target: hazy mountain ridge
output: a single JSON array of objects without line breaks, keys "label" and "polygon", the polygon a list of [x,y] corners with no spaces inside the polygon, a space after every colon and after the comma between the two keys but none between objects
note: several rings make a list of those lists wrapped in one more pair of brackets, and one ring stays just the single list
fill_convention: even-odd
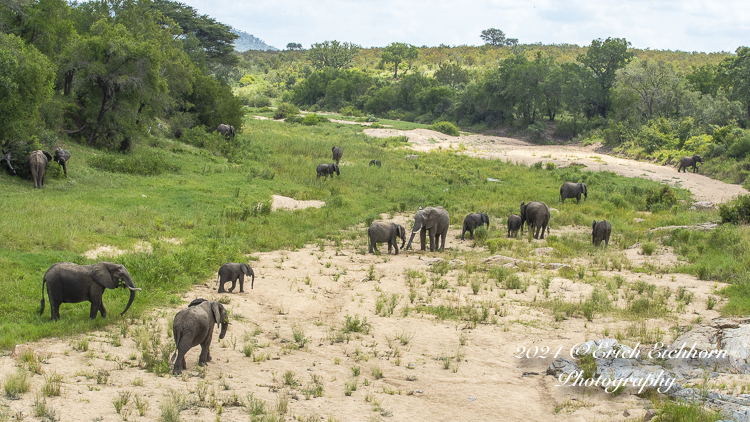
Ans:
[{"label": "hazy mountain ridge", "polygon": [[260,39],[246,32],[233,28],[231,32],[239,36],[239,37],[234,43],[235,50],[238,52],[243,52],[249,50],[260,50],[265,51],[270,50],[275,51],[279,51],[279,49],[275,47],[269,45]]}]

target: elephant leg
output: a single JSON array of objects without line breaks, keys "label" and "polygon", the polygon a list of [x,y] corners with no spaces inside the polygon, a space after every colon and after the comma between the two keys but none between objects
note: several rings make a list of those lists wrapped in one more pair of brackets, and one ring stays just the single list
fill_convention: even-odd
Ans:
[{"label": "elephant leg", "polygon": [[430,248],[430,252],[434,252],[436,248],[436,235],[434,232],[434,230],[430,230],[429,234]]},{"label": "elephant leg", "polygon": [[244,292],[244,274],[240,274],[239,281],[239,285],[240,289],[239,292],[242,293]]},{"label": "elephant leg", "polygon": [[53,320],[58,320],[60,319],[60,315],[59,310],[61,304],[57,302],[53,302],[53,301],[50,297],[51,318]]},{"label": "elephant leg", "polygon": [[222,276],[221,278],[220,276],[219,284],[218,293],[223,293],[225,292],[224,285],[227,280]]},{"label": "elephant leg", "polygon": [[544,239],[545,232],[547,229],[547,224],[543,224],[541,229],[540,238],[540,239]]},{"label": "elephant leg", "polygon": [[67,162],[63,161],[62,165],[64,172],[64,176],[67,177],[67,170],[66,163]]},{"label": "elephant leg", "polygon": [[[439,234],[438,239],[440,241],[441,245],[439,250],[442,251],[444,251],[446,238],[447,233],[441,233],[443,234]],[[472,238],[473,240],[473,236],[472,234]]]},{"label": "elephant leg", "polygon": [[426,250],[426,230],[424,229],[423,228],[420,232],[421,250],[424,251]]},{"label": "elephant leg", "polygon": [[199,359],[199,365],[204,365],[212,360],[212,358],[210,355],[210,346],[212,338],[212,332],[209,333],[205,340],[201,344],[201,353]]},{"label": "elephant leg", "polygon": [[91,301],[90,312],[90,319],[95,319],[97,315],[98,312],[100,311],[101,303],[94,300]]}]

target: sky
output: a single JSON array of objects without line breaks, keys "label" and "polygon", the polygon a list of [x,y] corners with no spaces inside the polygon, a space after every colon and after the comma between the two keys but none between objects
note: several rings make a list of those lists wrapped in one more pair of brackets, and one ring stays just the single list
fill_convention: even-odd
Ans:
[{"label": "sky", "polygon": [[186,4],[224,23],[251,34],[272,46],[282,49],[291,41],[308,48],[314,43],[333,40],[357,44],[363,47],[383,47],[393,42],[402,42],[418,46],[459,45],[482,45],[481,31],[490,28],[500,29],[509,37],[518,39],[519,43],[566,44],[589,45],[593,39],[625,38],[636,48],[643,49],[709,52],[734,51],[740,46],[750,46],[750,1],[746,0],[489,0],[271,0],[247,2],[232,0],[181,0]]}]

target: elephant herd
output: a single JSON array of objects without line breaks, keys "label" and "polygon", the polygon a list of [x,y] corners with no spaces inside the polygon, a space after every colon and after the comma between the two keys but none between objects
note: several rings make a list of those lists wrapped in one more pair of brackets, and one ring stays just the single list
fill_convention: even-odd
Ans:
[{"label": "elephant herd", "polygon": [[[405,249],[409,249],[416,233],[420,232],[421,250],[426,250],[427,242],[427,236],[429,236],[430,251],[444,250],[447,233],[450,222],[449,213],[444,207],[434,207],[420,208],[414,216],[414,223],[410,239]],[[520,208],[520,215],[515,214],[508,216],[507,223],[508,237],[517,237],[519,229],[522,235],[525,224],[535,239],[544,239],[545,232],[550,233],[549,223],[551,216],[551,209],[547,204],[537,201],[526,203],[522,201]],[[405,237],[405,229],[398,224],[379,221],[373,221],[367,230],[369,247],[369,253],[377,253],[377,243],[388,243],[388,254],[392,249],[397,256],[400,248],[404,249]],[[485,213],[471,213],[466,216],[463,222],[461,240],[464,240],[467,231],[473,240],[475,230],[483,226],[489,227],[489,216]],[[587,186],[583,183],[575,183],[565,182],[560,189],[560,196],[562,204],[567,198],[575,198],[580,203],[581,195],[587,200]],[[592,227],[592,243],[597,247],[603,240],[607,246],[611,233],[611,224],[605,220],[599,221],[594,220]],[[398,242],[399,237],[402,242],[399,249]]]},{"label": "elephant herd", "polygon": [[[67,178],[67,162],[71,156],[69,151],[55,146],[54,152],[54,156],[47,151],[39,150],[32,151],[28,159],[29,168],[35,188],[40,188],[44,185],[45,173],[47,164],[53,160],[62,166],[65,175]],[[16,172],[11,163],[12,157],[10,152],[3,150],[0,159],[0,163],[5,163],[10,173],[15,176]]]},{"label": "elephant herd", "polygon": [[[323,163],[319,164],[316,168],[317,179],[323,176],[325,181],[330,175],[332,179],[334,174],[340,175],[339,163],[343,155],[343,151],[341,147],[335,146],[332,149],[332,159],[336,163]],[[369,162],[368,166],[375,166],[379,168],[382,166],[381,161],[373,159]]]},{"label": "elephant herd", "polygon": [[[126,288],[131,292],[126,306],[120,315],[124,315],[133,303],[136,292],[141,288],[136,288],[129,272],[123,265],[107,262],[101,262],[91,265],[80,265],[69,262],[59,262],[51,266],[43,276],[40,316],[43,314],[45,306],[45,286],[50,305],[52,320],[60,320],[59,308],[62,303],[71,303],[90,302],[90,319],[95,319],[98,314],[106,318],[107,312],[102,300],[105,289]],[[226,310],[221,303],[202,299],[194,299],[186,309],[180,311],[174,316],[173,328],[176,350],[170,359],[174,363],[173,373],[178,374],[186,368],[185,355],[190,348],[201,345],[199,365],[204,365],[211,360],[209,349],[213,333],[213,323],[221,329],[219,339],[223,339],[229,324]],[[251,277],[251,290],[254,286],[255,273],[248,263],[225,263],[218,272],[219,293],[232,292],[239,280],[239,292],[244,292],[244,279],[246,275]],[[223,289],[226,282],[233,283],[228,290]]]}]

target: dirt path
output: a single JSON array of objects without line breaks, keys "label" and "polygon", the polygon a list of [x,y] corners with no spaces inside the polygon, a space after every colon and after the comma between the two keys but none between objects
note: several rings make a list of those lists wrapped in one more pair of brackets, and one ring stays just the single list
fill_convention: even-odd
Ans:
[{"label": "dirt path", "polygon": [[541,146],[506,137],[479,135],[474,134],[455,137],[425,129],[417,129],[408,131],[389,129],[365,129],[363,133],[375,137],[408,136],[412,150],[419,151],[428,151],[439,148],[451,148],[458,149],[461,143],[467,148],[462,153],[466,155],[492,159],[509,160],[514,163],[529,165],[539,162],[552,162],[561,167],[577,164],[585,165],[589,171],[610,171],[622,176],[646,178],[690,190],[697,200],[718,203],[725,202],[740,194],[748,194],[747,190],[740,186],[719,181],[700,174],[678,173],[676,167],[663,166],[597,153],[597,145],[584,147],[563,145]]}]

